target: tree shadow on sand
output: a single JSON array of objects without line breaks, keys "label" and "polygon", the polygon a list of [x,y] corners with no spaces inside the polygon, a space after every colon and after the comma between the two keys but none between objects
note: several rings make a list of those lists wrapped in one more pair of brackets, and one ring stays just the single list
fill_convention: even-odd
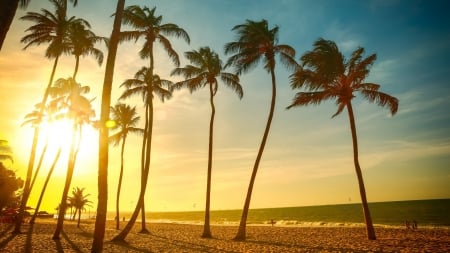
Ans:
[{"label": "tree shadow on sand", "polygon": [[[11,224],[9,224],[3,228],[0,234],[1,241],[0,242],[0,249],[4,248],[17,234],[13,233],[10,233],[14,225],[12,222]],[[0,224],[1,225],[3,226],[5,224]]]},{"label": "tree shadow on sand", "polygon": [[61,232],[62,238],[66,240],[70,246],[73,251],[74,249],[74,252],[80,252],[78,253],[84,252],[71,240],[70,239],[67,235],[64,230]]}]

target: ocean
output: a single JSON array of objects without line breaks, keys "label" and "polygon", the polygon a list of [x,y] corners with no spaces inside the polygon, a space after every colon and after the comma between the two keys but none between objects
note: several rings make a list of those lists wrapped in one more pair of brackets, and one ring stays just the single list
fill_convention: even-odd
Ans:
[{"label": "ocean", "polygon": [[[296,207],[249,209],[247,224],[269,224],[273,221],[276,225],[293,226],[357,226],[365,224],[364,223],[361,203],[347,204]],[[404,227],[405,221],[416,221],[419,227],[441,227],[450,229],[450,199],[435,199],[431,200],[423,200],[401,201],[368,203],[374,224],[378,226],[383,226]],[[148,222],[185,223],[194,224],[203,224],[204,218],[204,211],[189,211],[187,212],[147,212],[146,218]],[[211,223],[222,225],[238,225],[241,217],[241,210],[218,210],[210,212]],[[121,221],[124,216],[127,221],[130,217],[132,212],[121,213]],[[113,220],[115,216],[115,212],[110,211],[107,218]]]}]

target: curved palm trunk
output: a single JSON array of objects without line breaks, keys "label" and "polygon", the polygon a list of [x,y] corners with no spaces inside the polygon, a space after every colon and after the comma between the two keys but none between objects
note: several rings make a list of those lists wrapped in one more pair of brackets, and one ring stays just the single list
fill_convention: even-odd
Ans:
[{"label": "curved palm trunk", "polygon": [[1,49],[3,44],[10,27],[14,18],[17,8],[18,8],[19,0],[4,0],[0,2],[0,51]]},{"label": "curved palm trunk", "polygon": [[[147,142],[148,138],[149,118],[149,107],[147,104],[145,107],[145,120],[144,133],[142,145],[141,156],[141,187],[144,183],[144,176],[146,156]],[[145,201],[144,199],[140,207],[141,213],[141,230],[140,232],[144,233],[148,232],[145,227]]]},{"label": "curved palm trunk", "polygon": [[38,202],[35,208],[35,211],[30,221],[30,224],[34,224],[37,214],[39,211],[41,203],[43,199],[44,193],[45,195],[46,188],[53,172],[57,162],[59,159],[62,150],[61,146],[58,150],[54,160],[50,169],[48,173],[42,189]]},{"label": "curved palm trunk", "polygon": [[358,149],[356,129],[355,121],[352,106],[350,101],[347,105],[347,109],[348,111],[351,129],[352,137],[353,148],[354,160],[355,170],[357,175],[359,187],[360,194],[362,202],[363,211],[366,227],[367,236],[369,240],[376,240],[376,237],[369,208],[366,196],[366,193],[362,173],[359,163],[358,158]]},{"label": "curved palm trunk", "polygon": [[212,85],[214,84],[210,84],[210,95],[211,115],[209,129],[209,139],[208,160],[207,183],[206,198],[205,217],[204,224],[204,228],[202,236],[204,238],[210,238],[212,237],[210,229],[210,203],[211,185],[212,163],[213,141],[213,129],[215,113],[215,108],[213,99],[214,97],[213,87]]},{"label": "curved palm trunk", "polygon": [[253,169],[250,181],[246,198],[241,218],[239,228],[237,234],[234,239],[238,241],[244,241],[246,238],[246,224],[250,203],[254,184],[259,165],[265,146],[268,136],[274,112],[276,99],[276,81],[275,77],[274,68],[272,68],[270,72],[271,73],[272,87],[272,96],[270,109],[268,118],[264,133],[262,140]]},{"label": "curved palm trunk", "polygon": [[[145,107],[145,120],[144,133],[142,142],[141,157],[141,186],[144,182],[144,177],[143,177],[145,169],[144,170],[145,166],[146,149],[147,145],[146,146],[148,135],[149,117],[148,118],[149,112],[149,107],[147,104]],[[145,203],[142,203],[141,212],[141,217],[143,216],[145,219],[145,206],[144,208]]]},{"label": "curved palm trunk", "polygon": [[116,201],[116,229],[119,230],[120,228],[120,219],[119,204],[121,188],[123,175],[124,159],[124,151],[126,139],[126,134],[123,138],[122,142],[121,153],[121,164],[119,178],[118,186],[117,190]]},{"label": "curved palm trunk", "polygon": [[91,250],[92,253],[97,253],[103,251],[103,241],[105,232],[107,208],[108,186],[107,182],[108,170],[108,146],[109,130],[105,126],[110,114],[111,94],[114,71],[115,61],[118,45],[123,11],[125,3],[125,0],[118,0],[117,3],[116,10],[109,48],[105,71],[102,95],[101,113],[100,118],[101,125],[99,131],[99,149],[98,172],[98,200],[93,240]]},{"label": "curved palm trunk", "polygon": [[146,148],[145,167],[142,176],[140,193],[139,198],[134,211],[130,219],[127,224],[121,232],[112,239],[112,241],[124,241],[127,236],[131,230],[135,222],[144,203],[145,192],[148,180],[150,160],[151,148],[152,133],[153,119],[153,104],[151,99],[149,102],[149,110],[147,111],[146,118],[148,118],[148,122],[147,139]]},{"label": "curved palm trunk", "polygon": [[43,160],[44,157],[46,153],[46,151],[48,147],[48,141],[46,141],[45,145],[41,154],[37,167],[30,185],[29,191],[31,192],[33,188],[35,181],[40,170]]},{"label": "curved palm trunk", "polygon": [[75,161],[75,152],[76,154],[75,145],[77,130],[77,125],[75,122],[72,129],[73,133],[71,139],[71,149],[70,147],[68,166],[66,178],[62,196],[61,199],[56,228],[54,233],[52,239],[57,240],[61,239],[59,238],[60,234],[63,228],[64,219],[65,213],[67,206],[67,198],[73,174]]},{"label": "curved palm trunk", "polygon": [[76,60],[73,76],[73,80],[76,81],[76,76],[78,71],[79,65],[79,56],[74,57],[76,58]]},{"label": "curved palm trunk", "polygon": [[[30,183],[33,172],[34,165],[38,141],[40,130],[39,126],[36,126],[34,130],[33,138],[28,165],[26,178],[23,190],[22,198],[18,214],[15,221],[15,227],[13,233],[17,234],[21,232],[21,226],[23,218],[24,211],[30,194]],[[41,115],[43,114],[46,103],[49,95],[49,91],[52,84],[58,62],[59,57],[56,57],[54,63],[51,74],[49,82],[46,89],[42,100],[41,105],[40,111],[38,117],[38,123],[41,119]]]}]

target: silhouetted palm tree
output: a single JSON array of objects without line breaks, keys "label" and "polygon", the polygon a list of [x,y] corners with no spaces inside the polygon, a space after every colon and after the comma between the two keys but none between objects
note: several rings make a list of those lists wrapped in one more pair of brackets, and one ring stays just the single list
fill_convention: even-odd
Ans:
[{"label": "silhouetted palm tree", "polygon": [[[45,54],[46,57],[55,59],[49,81],[41,103],[42,106],[39,115],[43,115],[44,105],[46,104],[49,93],[49,88],[51,87],[58,62],[59,57],[64,53],[68,54],[70,51],[66,39],[69,26],[75,23],[88,23],[84,20],[75,18],[76,17],[67,18],[67,0],[49,0],[55,8],[55,12],[53,13],[45,9],[40,10],[43,13],[29,12],[20,19],[36,23],[25,31],[30,32],[20,40],[21,42],[26,43],[25,49],[33,45],[39,45],[45,43],[50,43]],[[30,194],[29,188],[35,161],[36,152],[39,136],[40,128],[35,126],[27,171],[19,213],[16,220],[14,233],[20,233],[22,219],[28,198]]]},{"label": "silhouetted palm tree", "polygon": [[86,198],[90,196],[90,194],[84,195],[84,192],[85,188],[81,188],[77,187],[72,189],[72,196],[68,196],[67,200],[70,204],[72,206],[75,208],[75,213],[74,217],[78,212],[78,216],[77,227],[80,227],[81,211],[86,210],[86,206],[90,206],[91,201]]},{"label": "silhouetted palm tree", "polygon": [[124,158],[125,144],[129,133],[143,134],[143,129],[135,127],[141,118],[137,115],[136,106],[132,107],[125,104],[119,103],[112,107],[111,108],[112,119],[115,123],[115,127],[112,129],[118,129],[117,133],[110,136],[110,140],[115,146],[122,142],[121,147],[121,161],[119,179],[116,198],[116,228],[118,231],[120,222],[119,202],[122,182],[124,166]]},{"label": "silhouetted palm tree", "polygon": [[103,61],[103,54],[101,50],[95,48],[95,44],[99,42],[104,41],[107,45],[107,39],[103,37],[98,36],[90,30],[89,24],[77,23],[71,25],[69,29],[69,33],[68,37],[72,53],[75,57],[76,60],[74,72],[72,77],[75,81],[78,70],[79,64],[79,60],[80,56],[84,56],[91,55],[96,59],[99,65],[101,65]]},{"label": "silhouetted palm tree", "polygon": [[8,141],[0,139],[0,162],[4,162],[6,160],[12,162],[14,161],[13,157],[13,153]]},{"label": "silhouetted palm tree", "polygon": [[[57,103],[48,103],[44,109],[43,115],[40,115],[40,111],[41,105],[36,103],[35,110],[25,116],[25,120],[22,124],[22,126],[29,124],[35,127],[40,127],[42,123],[47,124],[52,124],[59,117]],[[35,181],[38,175],[49,144],[48,139],[50,133],[47,133],[44,146],[41,152],[41,154],[33,176],[30,184],[29,191],[32,192]]]},{"label": "silhouetted palm tree", "polygon": [[145,108],[145,122],[143,142],[142,160],[143,166],[141,182],[141,187],[138,202],[132,215],[129,221],[125,227],[113,240],[124,240],[126,236],[130,231],[134,224],[144,202],[146,187],[148,179],[151,157],[153,122],[154,107],[153,102],[153,97],[158,96],[162,102],[172,96],[172,87],[173,83],[170,81],[162,79],[157,75],[150,76],[151,72],[149,68],[144,67],[135,74],[135,78],[126,80],[121,86],[125,87],[126,89],[121,96],[120,99],[126,99],[135,95],[140,95],[143,97]]},{"label": "silhouetted palm tree", "polygon": [[[18,7],[22,8],[26,8],[31,0],[4,0],[0,1],[0,51],[6,37],[6,35],[11,25]],[[77,4],[77,0],[70,0],[72,1],[75,7]],[[66,0],[63,1],[67,2]]]},{"label": "silhouetted palm tree", "polygon": [[234,66],[238,75],[249,71],[257,65],[262,60],[264,64],[264,69],[271,75],[272,91],[272,96],[269,114],[264,133],[253,169],[244,206],[238,232],[234,240],[245,240],[246,234],[246,222],[254,183],[260,162],[268,136],[275,108],[276,92],[275,63],[275,55],[278,54],[282,63],[289,68],[295,66],[295,50],[288,45],[278,44],[278,26],[270,29],[266,20],[256,21],[248,20],[243,24],[235,26],[232,30],[236,32],[237,36],[237,41],[225,44],[225,54],[233,54],[228,60],[226,66]]},{"label": "silhouetted palm tree", "polygon": [[224,68],[218,54],[214,52],[208,47],[203,47],[196,51],[190,51],[185,53],[185,56],[193,65],[188,65],[183,68],[176,68],[172,73],[172,75],[183,75],[186,80],[179,82],[174,85],[175,88],[187,87],[192,92],[209,85],[210,97],[211,115],[209,129],[209,137],[208,160],[207,179],[206,202],[204,228],[202,237],[206,238],[210,238],[212,237],[210,229],[210,200],[211,184],[212,162],[213,140],[213,130],[215,113],[214,96],[216,95],[218,88],[218,78],[237,93],[240,99],[243,95],[243,91],[239,81],[239,77],[235,74],[224,72]]},{"label": "silhouetted palm tree", "polygon": [[101,111],[99,127],[99,147],[98,180],[98,199],[93,240],[91,250],[92,253],[102,252],[103,248],[103,243],[105,232],[107,210],[108,188],[108,146],[109,130],[106,123],[108,122],[110,116],[111,96],[115,62],[119,40],[123,10],[124,10],[125,0],[118,0],[117,3],[113,26],[108,48],[108,55],[105,70],[102,92]]},{"label": "silhouetted palm tree", "polygon": [[65,211],[68,203],[66,202],[72,178],[81,137],[81,128],[83,124],[90,123],[90,118],[96,115],[91,106],[91,102],[82,95],[90,91],[89,86],[82,86],[71,78],[66,79],[60,79],[56,81],[54,87],[51,88],[51,94],[61,101],[61,103],[65,105],[68,110],[68,118],[72,120],[72,133],[68,163],[68,166],[65,184],[62,195],[60,209],[59,211],[57,225],[52,239],[58,239],[63,226]]},{"label": "silhouetted palm tree", "polygon": [[364,82],[369,73],[370,67],[376,59],[376,53],[363,59],[364,48],[358,48],[352,53],[351,58],[347,60],[342,54],[335,43],[329,40],[319,39],[314,44],[314,49],[305,53],[301,58],[302,63],[290,77],[292,88],[304,88],[308,91],[297,93],[292,103],[288,108],[299,106],[314,104],[319,104],[323,101],[331,99],[336,101],[338,106],[338,110],[332,117],[338,116],[346,107],[349,116],[352,138],[355,170],[357,175],[368,239],[375,241],[376,237],[367,201],[365,188],[361,169],[359,164],[356,128],[353,110],[351,100],[355,97],[354,93],[360,93],[367,101],[376,103],[381,106],[387,106],[393,115],[397,112],[398,106],[398,99],[387,94],[379,91],[380,85],[373,83],[368,83]]},{"label": "silhouetted palm tree", "polygon": [[[153,77],[154,61],[154,54],[153,50],[154,42],[159,42],[168,54],[171,60],[179,67],[179,58],[177,53],[172,47],[171,42],[164,36],[174,36],[178,38],[182,38],[189,43],[190,41],[189,37],[186,31],[174,24],[161,24],[162,20],[162,16],[155,16],[156,7],[150,10],[148,7],[141,7],[134,5],[126,8],[124,12],[122,22],[127,25],[131,26],[134,30],[121,32],[121,40],[124,41],[132,40],[136,41],[140,38],[146,39],[139,54],[142,59],[148,58],[150,59],[149,68],[149,76]],[[140,207],[142,210],[142,227],[141,232],[145,233],[147,232],[145,218],[145,206],[143,201]],[[146,152],[150,152],[150,144],[146,137],[150,135],[148,133],[144,133],[144,139],[143,139]],[[123,231],[124,232],[114,238],[118,240],[123,240],[128,233]],[[145,166],[149,166],[150,162],[146,160],[141,163]],[[150,169],[143,166],[142,171],[143,172]],[[135,223],[130,220],[128,224]],[[146,154],[146,157],[150,157],[150,154]],[[150,87],[154,86],[150,82]]]}]

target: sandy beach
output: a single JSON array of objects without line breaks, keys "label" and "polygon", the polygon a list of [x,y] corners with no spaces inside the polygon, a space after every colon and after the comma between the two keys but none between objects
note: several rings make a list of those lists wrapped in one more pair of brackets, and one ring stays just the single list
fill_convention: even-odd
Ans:
[{"label": "sandy beach", "polygon": [[[104,252],[259,252],[450,252],[450,229],[419,229],[414,231],[398,228],[376,228],[377,241],[366,240],[364,227],[293,227],[249,226],[247,230],[247,241],[239,242],[231,240],[238,229],[234,226],[211,226],[214,239],[204,239],[200,237],[203,227],[199,225],[152,223],[147,224],[151,234],[139,234],[140,224],[136,224],[133,230],[127,238],[126,243],[114,243],[109,241],[118,233],[114,228],[114,222],[108,220],[105,239]],[[33,226],[30,234],[31,225],[23,225],[22,234],[16,235],[11,234],[12,224],[0,224],[0,252],[90,252],[93,234],[94,225],[93,221],[83,221],[80,228],[76,228],[76,223],[72,221],[66,221],[60,241],[55,241],[51,239],[55,226],[55,221],[42,219]],[[126,224],[122,223],[122,227]]]}]

